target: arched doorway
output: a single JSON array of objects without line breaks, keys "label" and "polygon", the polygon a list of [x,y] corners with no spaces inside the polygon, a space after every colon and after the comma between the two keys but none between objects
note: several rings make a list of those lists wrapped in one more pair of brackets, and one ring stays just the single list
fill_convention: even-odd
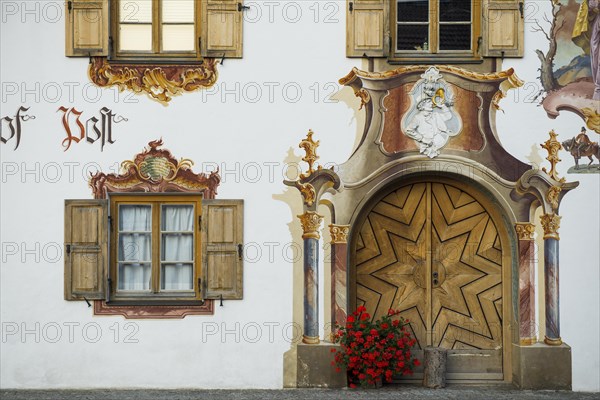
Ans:
[{"label": "arched doorway", "polygon": [[487,196],[473,186],[451,179],[432,178],[407,181],[383,191],[368,204],[352,228],[351,281],[351,306],[364,305],[372,316],[379,317],[391,308],[402,311],[401,315],[410,321],[410,329],[417,340],[416,356],[422,358],[422,349],[427,346],[438,346],[449,350],[447,378],[453,380],[508,380],[510,337],[508,328],[510,319],[511,248],[507,231],[499,207]]}]

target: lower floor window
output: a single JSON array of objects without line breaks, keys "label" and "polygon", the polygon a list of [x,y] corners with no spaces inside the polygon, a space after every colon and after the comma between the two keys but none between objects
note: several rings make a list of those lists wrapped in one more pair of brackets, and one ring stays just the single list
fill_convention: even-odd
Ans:
[{"label": "lower floor window", "polygon": [[142,296],[155,295],[181,297],[196,297],[200,291],[196,285],[200,276],[200,238],[198,225],[201,212],[201,198],[197,196],[119,196],[111,196],[111,215],[117,219],[111,242],[115,244],[112,251],[111,276],[116,288],[115,296]]}]

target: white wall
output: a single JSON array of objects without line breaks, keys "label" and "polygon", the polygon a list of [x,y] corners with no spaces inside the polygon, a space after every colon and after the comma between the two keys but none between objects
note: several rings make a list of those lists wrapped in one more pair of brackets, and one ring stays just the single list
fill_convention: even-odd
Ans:
[{"label": "white wall", "polygon": [[[175,98],[167,108],[144,97],[91,87],[86,74],[88,60],[64,58],[64,20],[55,12],[62,9],[62,2],[2,1],[1,50],[2,116],[12,116],[20,106],[30,107],[28,113],[36,118],[23,123],[20,147],[14,151],[14,139],[1,146],[1,227],[2,257],[0,298],[2,330],[0,372],[1,388],[124,387],[280,388],[282,384],[282,353],[290,348],[285,336],[291,337],[293,264],[281,250],[292,241],[289,223],[298,231],[298,222],[287,203],[272,198],[284,193],[284,162],[291,147],[299,155],[297,144],[311,127],[321,142],[321,162],[344,162],[355,143],[358,101],[346,87],[331,100],[328,95],[341,89],[336,81],[361,61],[345,59],[345,2],[341,1],[250,2],[255,11],[246,16],[243,60],[224,60],[216,88]],[[114,172],[116,163],[136,155],[148,141],[161,137],[176,157],[192,158],[197,172],[218,162],[223,178],[219,193],[220,198],[245,198],[245,239],[254,253],[247,255],[243,301],[228,301],[211,316],[189,316],[182,320],[126,320],[121,317],[94,317],[84,302],[63,301],[63,259],[56,253],[63,243],[63,201],[67,198],[91,198],[91,192],[81,174],[98,166],[105,172]],[[573,347],[573,389],[599,391],[599,236],[599,175],[567,176],[582,183],[580,188],[567,195],[562,205],[561,252],[561,315],[563,339]],[[534,144],[543,142],[552,127],[565,139],[575,134],[583,121],[568,113],[550,121],[536,104],[524,102],[525,91],[518,98],[510,96],[502,102],[506,114],[498,114],[498,131],[506,148],[525,162]],[[65,136],[58,107],[77,107],[86,119],[98,115],[100,107],[107,107],[129,119],[112,127],[116,143],[101,150],[98,144],[75,143],[66,152],[60,145]],[[536,83],[538,62],[533,49],[546,47],[541,35],[528,32],[526,58],[505,61],[505,67],[514,66],[521,79]],[[129,343],[124,336],[131,332],[137,343]],[[102,336],[91,344],[99,326]],[[262,96],[257,100],[256,88],[261,88]],[[559,170],[565,176],[567,162]]]}]

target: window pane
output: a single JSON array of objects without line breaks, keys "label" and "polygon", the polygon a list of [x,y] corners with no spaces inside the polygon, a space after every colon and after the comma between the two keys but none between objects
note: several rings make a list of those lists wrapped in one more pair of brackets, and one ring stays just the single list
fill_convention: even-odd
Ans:
[{"label": "window pane", "polygon": [[162,21],[168,23],[174,23],[172,22],[181,23],[193,23],[195,19],[194,6],[195,0],[162,0]]},{"label": "window pane", "polygon": [[185,231],[189,232],[194,230],[194,205],[162,205],[161,231],[181,232]]},{"label": "window pane", "polygon": [[137,22],[146,23],[152,23],[152,0],[120,0],[119,18],[120,22],[139,23]]},{"label": "window pane", "polygon": [[185,264],[179,263],[177,264],[166,264],[162,266],[161,275],[161,290],[193,290],[193,264]]},{"label": "window pane", "polygon": [[448,25],[440,24],[440,50],[471,50],[471,24],[457,25]]},{"label": "window pane", "polygon": [[429,42],[428,38],[429,33],[429,29],[428,25],[422,25],[400,24],[397,31],[397,50],[422,50],[426,51],[429,50]]},{"label": "window pane", "polygon": [[128,25],[121,24],[119,36],[120,40],[119,46],[119,50],[124,51],[152,51],[152,25],[148,25],[134,24]]},{"label": "window pane", "polygon": [[397,22],[429,22],[429,0],[398,0],[397,7]]},{"label": "window pane", "polygon": [[161,257],[162,261],[194,261],[193,252],[194,248],[193,241],[193,233],[170,233],[168,234],[163,234],[162,238]]},{"label": "window pane", "polygon": [[151,261],[151,233],[144,234],[136,233],[119,233],[118,254],[118,261],[136,261],[138,262]]},{"label": "window pane", "polygon": [[195,28],[193,24],[189,25],[163,25],[162,38],[162,51],[195,51]]},{"label": "window pane", "polygon": [[118,290],[144,290],[146,291],[150,289],[151,269],[151,265],[147,263],[141,263],[131,264],[119,263],[118,268]]},{"label": "window pane", "polygon": [[440,21],[445,22],[471,22],[471,0],[439,0],[440,11],[439,12],[440,17]]},{"label": "window pane", "polygon": [[151,205],[119,205],[119,232],[151,232]]}]

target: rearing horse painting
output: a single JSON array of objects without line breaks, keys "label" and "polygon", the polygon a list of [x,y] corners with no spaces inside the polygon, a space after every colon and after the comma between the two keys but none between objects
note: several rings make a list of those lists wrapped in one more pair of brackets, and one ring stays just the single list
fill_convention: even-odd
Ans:
[{"label": "rearing horse painting", "polygon": [[[583,157],[588,157],[590,161],[588,164],[589,167],[593,162],[593,155],[600,161],[600,148],[597,142],[583,143],[577,143],[575,137],[562,142],[562,146],[572,155],[575,161],[575,169],[580,169],[579,164],[579,159]],[[596,167],[600,170],[600,164]]]}]

